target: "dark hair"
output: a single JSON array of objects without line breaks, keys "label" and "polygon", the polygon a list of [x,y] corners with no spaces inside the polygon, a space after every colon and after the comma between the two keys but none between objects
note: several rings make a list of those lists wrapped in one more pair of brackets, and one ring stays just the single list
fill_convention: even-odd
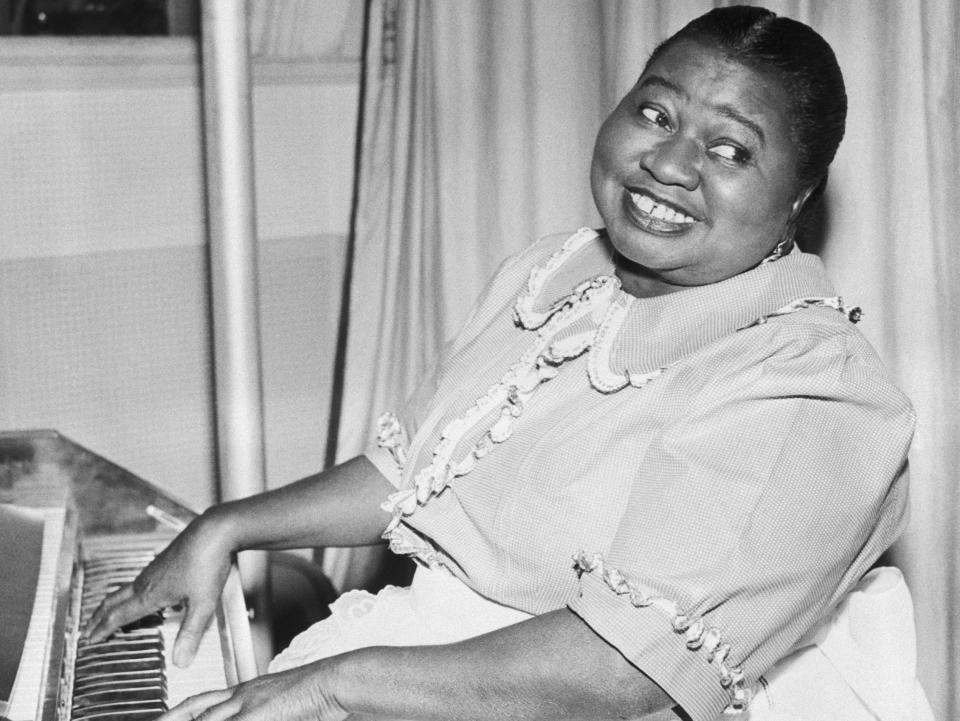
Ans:
[{"label": "dark hair", "polygon": [[818,183],[811,199],[821,194],[826,183],[828,171],[844,133],[847,104],[843,77],[833,51],[829,44],[809,26],[759,7],[733,6],[714,9],[693,20],[655,49],[647,63],[647,67],[672,45],[681,40],[691,40],[715,47],[732,60],[761,73],[773,75],[783,86],[791,100],[790,111],[791,138],[798,152],[797,177],[804,187]]}]

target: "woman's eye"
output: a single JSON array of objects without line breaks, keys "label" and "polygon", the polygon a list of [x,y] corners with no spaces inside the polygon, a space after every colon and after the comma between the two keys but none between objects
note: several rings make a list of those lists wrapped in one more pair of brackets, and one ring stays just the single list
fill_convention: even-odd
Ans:
[{"label": "woman's eye", "polygon": [[751,157],[750,152],[740,146],[729,143],[718,143],[710,148],[711,152],[725,160],[738,164],[743,164],[749,161]]},{"label": "woman's eye", "polygon": [[670,125],[669,118],[660,110],[656,108],[648,106],[641,106],[640,111],[644,118],[651,123],[659,127],[669,129]]}]

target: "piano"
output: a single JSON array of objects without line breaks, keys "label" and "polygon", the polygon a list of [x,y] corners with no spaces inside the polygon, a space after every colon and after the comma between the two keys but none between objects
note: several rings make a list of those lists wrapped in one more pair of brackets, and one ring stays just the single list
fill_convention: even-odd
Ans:
[{"label": "piano", "polygon": [[[0,522],[6,530],[0,568],[23,578],[0,577],[0,673],[7,669],[9,679],[0,678],[0,721],[148,721],[191,695],[236,684],[258,675],[245,603],[236,568],[231,570],[215,622],[207,631],[191,667],[180,670],[169,661],[181,613],[169,608],[123,629],[106,642],[91,645],[79,639],[79,631],[100,600],[113,589],[130,580],[176,535],[176,526],[185,525],[195,514],[154,486],[54,431],[0,432]],[[10,533],[16,533],[17,542],[10,544]]]}]

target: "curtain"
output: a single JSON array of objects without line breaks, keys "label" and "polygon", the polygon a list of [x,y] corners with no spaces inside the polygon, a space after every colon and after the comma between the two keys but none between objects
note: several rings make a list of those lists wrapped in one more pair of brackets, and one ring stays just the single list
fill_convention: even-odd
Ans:
[{"label": "curtain", "polygon": [[[503,257],[543,235],[597,223],[587,181],[593,138],[602,118],[636,79],[655,43],[715,4],[705,0],[583,2],[579,0],[370,0],[362,136],[338,457],[344,459],[361,451],[371,438],[377,414],[400,404],[465,315],[478,292]],[[950,0],[866,0],[838,3],[827,0],[771,0],[766,7],[811,24],[832,43],[845,74],[850,106],[846,137],[833,167],[825,204],[807,238],[808,247],[821,253],[839,290],[866,312],[861,326],[918,410],[918,431],[912,451],[911,524],[889,557],[904,570],[914,595],[919,639],[920,675],[938,718],[951,720],[960,713],[958,677],[960,562],[958,470],[960,334],[954,322],[960,285],[960,246],[952,237],[960,222],[957,170],[960,166],[960,39],[960,11]],[[346,585],[363,579],[348,555],[328,566]]]},{"label": "curtain", "polygon": [[[379,413],[400,405],[438,353],[444,340],[453,334],[501,260],[544,234],[598,222],[589,193],[588,170],[593,139],[602,114],[599,47],[593,34],[581,29],[595,23],[596,7],[578,0],[550,2],[411,2],[404,0],[373,0],[369,3],[359,173],[342,397],[338,417],[336,460],[343,460],[361,452],[370,439]],[[330,552],[324,551],[324,569],[338,588],[369,584],[378,573],[380,553],[372,550]]]}]

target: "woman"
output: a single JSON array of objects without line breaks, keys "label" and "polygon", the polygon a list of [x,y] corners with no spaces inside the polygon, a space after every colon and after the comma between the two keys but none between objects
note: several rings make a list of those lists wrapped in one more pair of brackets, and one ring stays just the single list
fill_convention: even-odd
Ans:
[{"label": "woman", "polygon": [[906,499],[906,456],[915,420],[908,401],[892,386],[815,259],[793,247],[799,216],[821,191],[843,132],[846,104],[841,74],[827,43],[808,27],[757,8],[724,8],[697,19],[656,49],[636,85],[601,127],[594,154],[591,186],[606,229],[544,239],[503,265],[437,368],[400,415],[383,417],[378,449],[329,471],[264,495],[216,507],[203,514],[131,585],[105,601],[88,630],[93,641],[154,608],[186,600],[189,609],[174,652],[177,663],[188,662],[220,592],[231,553],[241,549],[368,544],[382,537],[421,563],[411,591],[382,593],[366,617],[342,630],[321,623],[293,643],[260,680],[188,700],[169,719],[335,719],[367,717],[409,719],[639,718],[672,710],[698,721],[745,709],[758,682],[847,593],[903,529]]}]

